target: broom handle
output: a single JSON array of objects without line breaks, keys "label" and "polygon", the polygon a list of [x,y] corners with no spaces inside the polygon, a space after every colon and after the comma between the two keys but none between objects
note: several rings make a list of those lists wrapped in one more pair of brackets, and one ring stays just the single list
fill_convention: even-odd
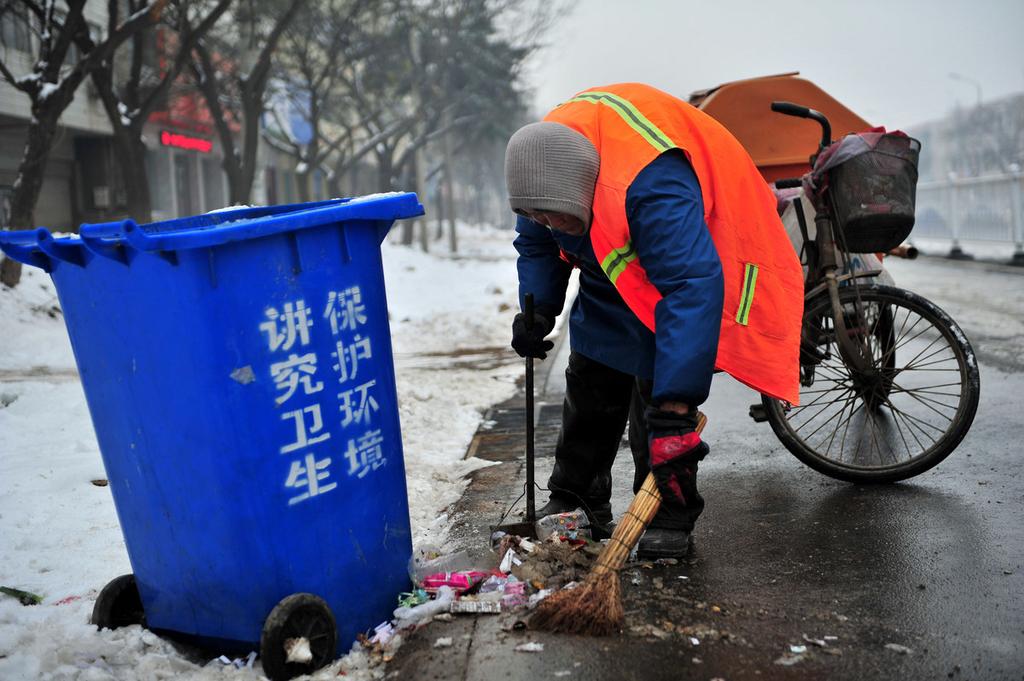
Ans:
[{"label": "broom handle", "polygon": [[[616,572],[624,565],[632,549],[636,544],[659,509],[662,499],[653,473],[649,473],[639,491],[621,521],[616,527],[608,543],[599,556],[592,572],[594,576],[607,572]],[[696,432],[700,433],[706,424],[706,416],[699,412]]]}]

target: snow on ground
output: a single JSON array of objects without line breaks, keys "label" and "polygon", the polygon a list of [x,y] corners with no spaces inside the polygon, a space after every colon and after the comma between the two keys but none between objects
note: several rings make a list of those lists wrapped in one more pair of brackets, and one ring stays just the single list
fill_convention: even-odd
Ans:
[{"label": "snow on ground", "polygon": [[[26,266],[20,287],[0,290],[0,481],[0,585],[20,588],[43,596],[42,605],[28,607],[0,594],[0,679],[257,679],[260,673],[213,662],[198,665],[169,643],[138,627],[99,632],[87,623],[99,588],[131,569],[108,488],[95,486],[89,481],[106,477],[57,300],[49,276]],[[447,507],[458,499],[466,483],[463,476],[484,464],[463,458],[484,409],[511,396],[523,365],[508,347],[510,322],[516,306],[516,275],[510,231],[462,226],[458,257],[448,257],[443,244],[431,244],[436,252],[427,254],[387,242],[382,246],[392,328],[414,543],[444,545]],[[342,668],[356,678],[380,674],[381,669],[367,670],[365,656],[357,652],[319,672],[315,678],[334,678]]]}]

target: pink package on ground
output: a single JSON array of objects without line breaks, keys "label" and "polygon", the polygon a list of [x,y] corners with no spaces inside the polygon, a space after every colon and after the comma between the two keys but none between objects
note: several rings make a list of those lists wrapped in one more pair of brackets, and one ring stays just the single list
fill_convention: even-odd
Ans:
[{"label": "pink package on ground", "polygon": [[435,592],[442,586],[447,586],[459,593],[461,593],[471,588],[488,577],[489,573],[478,571],[460,571],[454,572],[438,573],[426,576],[422,582],[423,589],[431,593]]}]

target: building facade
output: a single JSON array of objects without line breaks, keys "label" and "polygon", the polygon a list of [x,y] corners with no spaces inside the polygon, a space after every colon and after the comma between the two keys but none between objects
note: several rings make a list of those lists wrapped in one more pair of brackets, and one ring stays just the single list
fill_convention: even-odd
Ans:
[{"label": "building facade", "polygon": [[[111,125],[91,80],[87,78],[77,91],[73,103],[64,111],[46,166],[43,189],[35,210],[35,223],[57,231],[76,231],[79,224],[124,219],[128,216],[123,174],[113,142]],[[223,150],[201,96],[192,89],[175,87],[161,108],[149,117],[143,135],[147,151],[146,165],[154,220],[163,220],[205,212],[226,206],[229,200],[228,183],[222,166]],[[9,201],[23,153],[31,113],[29,97],[0,78],[0,229],[9,225]],[[258,204],[296,202],[295,158],[261,142],[259,165],[251,201]],[[15,76],[29,73],[38,54],[35,33],[28,24],[29,18],[7,11],[0,19],[0,58]],[[106,3],[88,2],[84,10],[91,31],[99,37],[107,24]],[[323,197],[323,188],[314,192]]]}]

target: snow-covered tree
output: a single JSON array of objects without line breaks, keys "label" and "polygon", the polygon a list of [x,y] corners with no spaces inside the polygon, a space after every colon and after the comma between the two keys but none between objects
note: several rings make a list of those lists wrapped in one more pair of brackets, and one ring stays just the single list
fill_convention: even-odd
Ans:
[{"label": "snow-covered tree", "polygon": [[[229,185],[229,199],[232,204],[249,204],[257,167],[257,154],[264,115],[267,109],[268,88],[274,69],[274,57],[284,33],[305,4],[307,0],[243,0],[232,10],[229,22],[219,30],[208,32],[196,44],[193,51],[195,57],[191,69],[194,80],[210,110],[218,137],[224,151],[223,162]],[[240,145],[236,140],[232,122],[241,123],[242,135]]]},{"label": "snow-covered tree", "polygon": [[[232,0],[169,0],[161,23],[166,32],[163,40],[158,41],[151,31],[138,31],[126,45],[131,47],[125,60],[109,59],[92,71],[91,76],[108,115],[113,133],[113,142],[125,182],[128,214],[138,222],[151,221],[152,206],[146,162],[146,148],[143,138],[143,130],[151,114],[166,103],[168,94],[176,83],[184,66],[191,61],[192,48],[227,10]],[[129,13],[134,13],[145,4],[145,0],[121,0]],[[155,60],[161,67],[146,63],[147,51],[157,49],[157,44],[163,48]]]},{"label": "snow-covered tree", "polygon": [[[10,226],[13,230],[34,228],[34,211],[40,195],[47,162],[60,117],[73,100],[77,88],[90,73],[111,61],[117,48],[139,31],[155,24],[159,19],[168,0],[139,1],[135,12],[123,16],[118,10],[120,0],[108,0],[109,21],[103,36],[91,36],[83,12],[87,0],[66,0],[59,8],[54,0],[0,0],[0,13],[10,13],[24,20],[34,36],[32,42],[36,56],[30,73],[16,74],[0,59],[0,76],[31,99],[31,115],[24,148],[11,198]],[[21,264],[5,258],[0,266],[0,282],[13,287],[20,281]],[[78,58],[68,59],[73,54]]]}]

